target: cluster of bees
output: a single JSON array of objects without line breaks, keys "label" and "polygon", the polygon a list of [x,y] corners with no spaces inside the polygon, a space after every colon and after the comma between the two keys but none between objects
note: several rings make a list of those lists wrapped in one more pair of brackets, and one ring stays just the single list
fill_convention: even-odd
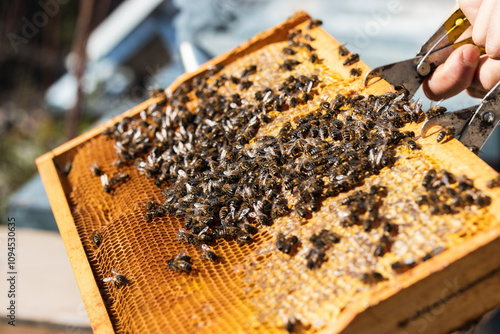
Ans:
[{"label": "cluster of bees", "polygon": [[[174,92],[157,90],[151,93],[158,101],[135,117],[126,117],[102,134],[114,140],[118,158],[114,164],[119,168],[127,164],[134,164],[142,175],[154,179],[155,185],[162,189],[162,201],[150,200],[145,207],[144,219],[147,223],[168,214],[184,219],[185,225],[176,232],[177,240],[200,250],[202,260],[217,261],[218,257],[210,247],[221,239],[232,240],[241,245],[251,243],[260,227],[272,224],[275,219],[287,215],[294,215],[306,220],[319,209],[323,200],[355,188],[367,178],[394,164],[397,146],[406,145],[412,150],[418,149],[413,132],[400,130],[408,123],[421,121],[425,117],[420,104],[411,103],[404,88],[378,96],[340,95],[318,102],[317,108],[304,115],[283,123],[276,135],[257,135],[261,126],[272,122],[278,114],[315,100],[319,92],[320,79],[317,75],[291,74],[303,59],[293,58],[298,52],[308,54],[311,64],[320,61],[309,42],[314,38],[298,29],[288,35],[288,46],[282,49],[283,63],[276,65],[286,79],[251,94],[244,93],[254,84],[251,78],[260,71],[257,65],[249,65],[239,74],[220,74],[224,66],[218,65],[182,84]],[[385,187],[373,186],[368,193],[359,191],[342,201],[349,214],[339,223],[344,227],[361,224],[366,232],[379,225],[384,231],[373,253],[381,257],[390,249],[391,239],[397,232],[397,226],[379,219],[378,210],[385,193]],[[470,197],[459,197],[448,174],[429,172],[423,180],[428,193],[419,197],[418,202],[442,213],[454,213],[452,207],[471,204],[488,205],[488,197],[481,196],[470,187],[465,190]],[[324,228],[309,239],[312,245],[306,257],[306,267],[313,270],[326,260],[326,250],[341,239],[334,233]],[[276,247],[285,254],[294,255],[302,243],[297,237],[278,234]],[[167,267],[174,271],[189,272],[193,269],[191,258],[184,250],[168,261]],[[110,193],[129,176],[121,173],[108,180],[97,165],[91,167],[94,174],[100,176],[106,192]],[[338,50],[346,66],[352,66],[360,59],[342,46]],[[366,273],[361,280],[370,283],[384,279],[375,273]],[[242,94],[224,94],[220,87],[236,86]],[[100,237],[92,235],[93,242],[99,247]],[[360,69],[353,69],[351,75],[361,75]],[[315,20],[307,29],[321,24]]]},{"label": "cluster of bees", "polygon": [[491,204],[491,198],[476,188],[472,180],[464,176],[458,178],[451,173],[445,170],[436,171],[435,169],[429,169],[423,178],[422,185],[425,190],[425,192],[417,197],[416,202],[419,206],[427,206],[431,214],[453,214],[465,207],[474,205],[479,207],[483,207]]},{"label": "cluster of bees", "polygon": [[[311,101],[317,94],[319,79],[316,75],[287,75],[283,81],[254,93],[253,99],[235,94],[226,97],[217,90],[223,85],[234,84],[243,90],[251,86],[252,75],[260,71],[256,65],[247,66],[239,76],[220,74],[223,66],[219,65],[181,86],[172,93],[152,92],[162,98],[135,118],[126,117],[102,134],[114,139],[118,160],[114,163],[119,167],[133,162],[143,175],[154,179],[156,185],[162,188],[163,202],[150,201],[146,204],[144,219],[149,222],[166,214],[184,218],[186,226],[178,231],[177,239],[181,242],[198,247],[203,244],[203,257],[212,260],[218,258],[208,247],[219,239],[236,240],[238,244],[249,244],[260,226],[272,224],[274,219],[289,214],[296,214],[303,219],[308,219],[320,206],[322,200],[354,188],[367,177],[394,163],[396,147],[401,144],[412,145],[414,133],[399,131],[406,123],[419,121],[424,116],[419,106],[411,105],[404,89],[379,96],[338,96],[320,103],[317,109],[283,124],[276,136],[256,136],[261,125],[272,122],[277,114]],[[288,35],[288,47],[283,49],[284,62],[278,66],[284,72],[289,71],[298,61],[290,57],[300,50],[315,54],[308,35],[297,29]],[[307,268],[315,269],[324,259],[324,249],[329,246],[330,235],[320,233],[308,256]],[[299,244],[297,237],[289,237],[283,242],[282,251],[291,255]],[[187,271],[189,261],[179,256],[170,262],[169,268]],[[359,57],[346,52],[346,67],[354,64]],[[353,199],[350,207],[354,210],[350,218],[361,212],[359,207],[355,213],[354,207],[359,201]],[[195,96],[197,100],[193,111],[186,107]],[[377,217],[367,217],[364,222],[369,230],[370,221]],[[344,54],[345,48],[341,47],[338,52]],[[353,219],[345,224],[357,223]]]}]

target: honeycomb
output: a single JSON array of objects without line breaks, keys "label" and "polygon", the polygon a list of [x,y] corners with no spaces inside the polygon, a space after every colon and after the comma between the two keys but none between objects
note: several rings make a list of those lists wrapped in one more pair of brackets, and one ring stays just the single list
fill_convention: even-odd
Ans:
[{"label": "honeycomb", "polygon": [[[121,333],[189,333],[196,332],[219,333],[250,332],[283,333],[287,331],[312,332],[320,330],[341,313],[347,304],[367,297],[369,293],[391,284],[399,274],[394,268],[395,262],[418,264],[434,254],[463,242],[479,231],[488,228],[494,221],[481,206],[472,205],[451,214],[436,215],[430,212],[430,206],[416,204],[417,198],[426,192],[421,182],[432,167],[439,171],[442,166],[419,151],[400,144],[395,151],[395,163],[381,169],[379,174],[369,176],[352,189],[322,200],[318,209],[305,220],[295,210],[274,220],[271,225],[261,224],[251,243],[240,244],[235,240],[219,239],[209,247],[220,257],[216,262],[201,260],[199,248],[178,241],[179,228],[185,228],[185,219],[171,215],[156,217],[149,222],[145,220],[146,204],[151,201],[159,203],[165,201],[164,190],[168,185],[156,186],[154,178],[148,178],[133,164],[117,164],[117,149],[115,140],[101,134],[80,147],[72,162],[72,169],[67,178],[72,188],[69,198],[75,223],[115,331]],[[283,49],[289,47],[288,41],[284,40],[266,45],[224,66],[210,81],[223,75],[229,77],[256,64],[258,70],[247,77],[254,83],[243,91],[240,85],[229,82],[218,89],[219,94],[229,96],[238,93],[242,99],[252,99],[257,91],[270,87],[274,88],[288,76],[317,75],[319,83],[313,89],[312,99],[293,108],[271,113],[273,120],[259,127],[257,135],[246,147],[252,147],[261,136],[277,136],[285,121],[296,125],[298,120],[339,94],[352,96],[363,91],[352,91],[359,79],[355,74],[347,77],[329,68],[321,59],[311,61],[311,50],[301,49],[293,56],[301,63],[283,69]],[[354,224],[347,229],[339,223],[350,214],[344,200],[362,191],[369,193],[373,186],[384,186],[387,193],[380,201],[378,211],[382,219],[367,232],[361,224]],[[339,242],[325,250],[326,260],[312,271],[306,267],[311,237],[323,229],[329,229],[341,237]],[[126,172],[130,177],[110,192],[104,192],[101,178],[92,174],[90,166],[97,165],[110,177]],[[184,249],[191,257],[192,272],[171,271],[166,263]],[[276,237],[280,234],[297,236],[299,243],[293,254],[285,254],[276,249]],[[373,251],[386,233],[397,235],[388,252],[377,257]],[[102,281],[113,276],[114,271],[126,277],[127,283],[120,285]],[[184,105],[195,113],[198,100],[192,91]],[[365,283],[359,276],[377,272],[383,279]],[[315,29],[304,24],[301,28],[314,38]],[[91,240],[94,232],[101,234],[98,246]],[[389,222],[396,231],[384,231],[383,222]],[[313,40],[310,45],[321,49]],[[357,68],[355,63],[346,67]]]}]

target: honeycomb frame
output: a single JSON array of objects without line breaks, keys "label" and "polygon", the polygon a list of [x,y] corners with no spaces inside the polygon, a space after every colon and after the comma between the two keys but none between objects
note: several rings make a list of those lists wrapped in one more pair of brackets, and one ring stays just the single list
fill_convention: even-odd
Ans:
[{"label": "honeycomb frame", "polygon": [[[454,248],[453,252],[445,252],[399,276],[396,285],[377,290],[366,299],[348,306],[337,319],[326,327],[325,332],[363,332],[365,328],[377,329],[381,332],[390,332],[397,328],[401,332],[416,332],[424,325],[420,320],[425,319],[431,328],[431,332],[445,332],[479,316],[500,303],[500,298],[482,293],[480,287],[492,286],[500,280],[500,263],[492,256],[500,247],[500,233],[498,226],[473,237],[465,243]],[[81,240],[75,225],[76,219],[69,200],[72,187],[67,178],[58,171],[56,165],[72,161],[81,146],[93,140],[104,130],[123,117],[136,115],[155,101],[149,100],[118,117],[39,158],[37,162],[44,183],[82,294],[94,332],[99,333],[113,332],[117,325],[112,323],[105,305],[106,295],[96,282],[83,245],[88,240]],[[455,140],[442,145],[436,145],[431,137],[419,141],[427,155],[440,162],[453,172],[468,175],[482,190],[486,181],[497,174]],[[173,90],[181,83],[205,71],[208,67],[219,63],[227,64],[270,43],[286,39],[289,29],[306,24],[310,17],[303,13],[297,13],[294,17],[277,27],[258,35],[241,46],[201,66],[196,72],[182,76],[169,88]],[[326,64],[343,75],[348,76],[348,69],[341,66],[337,54],[339,43],[319,29],[317,38],[324,43],[318,52]],[[457,305],[477,294],[484,296],[485,300],[482,306],[466,312]],[[499,219],[499,190],[487,190],[492,199],[491,214]],[[389,89],[387,83],[380,82],[369,88],[368,92],[381,93]],[[434,312],[444,305],[449,309],[459,309],[463,317],[450,316],[451,312]],[[362,90],[361,83],[359,79],[352,83],[351,90]],[[392,321],[374,323],[373,319],[387,319],[388,315]],[[361,64],[364,74],[368,69],[365,64]],[[434,320],[430,321],[428,315],[433,315]],[[404,300],[413,300],[405,304]],[[473,272],[469,267],[476,267]]]}]

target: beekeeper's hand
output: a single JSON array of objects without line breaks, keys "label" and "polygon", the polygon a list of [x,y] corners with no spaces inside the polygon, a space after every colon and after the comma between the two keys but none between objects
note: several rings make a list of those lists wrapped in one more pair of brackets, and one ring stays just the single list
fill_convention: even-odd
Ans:
[{"label": "beekeeper's hand", "polygon": [[445,62],[437,68],[430,78],[424,81],[423,88],[425,95],[433,100],[439,100],[453,96],[465,89],[470,96],[481,98],[500,80],[500,0],[458,0],[460,7],[473,26],[466,33],[472,34],[473,40],[476,45],[484,47],[487,55],[480,56],[479,48],[473,45],[464,45],[453,52]]}]

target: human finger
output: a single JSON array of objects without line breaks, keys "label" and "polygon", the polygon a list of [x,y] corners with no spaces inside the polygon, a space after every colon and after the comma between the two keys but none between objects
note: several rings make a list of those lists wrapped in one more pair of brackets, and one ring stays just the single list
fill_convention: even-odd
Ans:
[{"label": "human finger", "polygon": [[481,57],[477,68],[476,73],[470,85],[467,89],[467,93],[471,96],[481,98],[497,84],[500,80],[500,60],[496,60],[485,57]]},{"label": "human finger", "polygon": [[462,46],[453,52],[448,58],[445,63],[440,65],[429,78],[423,82],[422,87],[425,94],[430,99],[435,100],[446,99],[459,93],[470,86],[474,77],[479,62],[480,52],[476,46],[468,44]]},{"label": "human finger", "polygon": [[495,7],[497,0],[483,0],[482,4],[481,4],[474,22],[473,23],[473,31],[472,36],[475,44],[483,47],[486,45],[487,35],[492,17],[492,13]]}]

